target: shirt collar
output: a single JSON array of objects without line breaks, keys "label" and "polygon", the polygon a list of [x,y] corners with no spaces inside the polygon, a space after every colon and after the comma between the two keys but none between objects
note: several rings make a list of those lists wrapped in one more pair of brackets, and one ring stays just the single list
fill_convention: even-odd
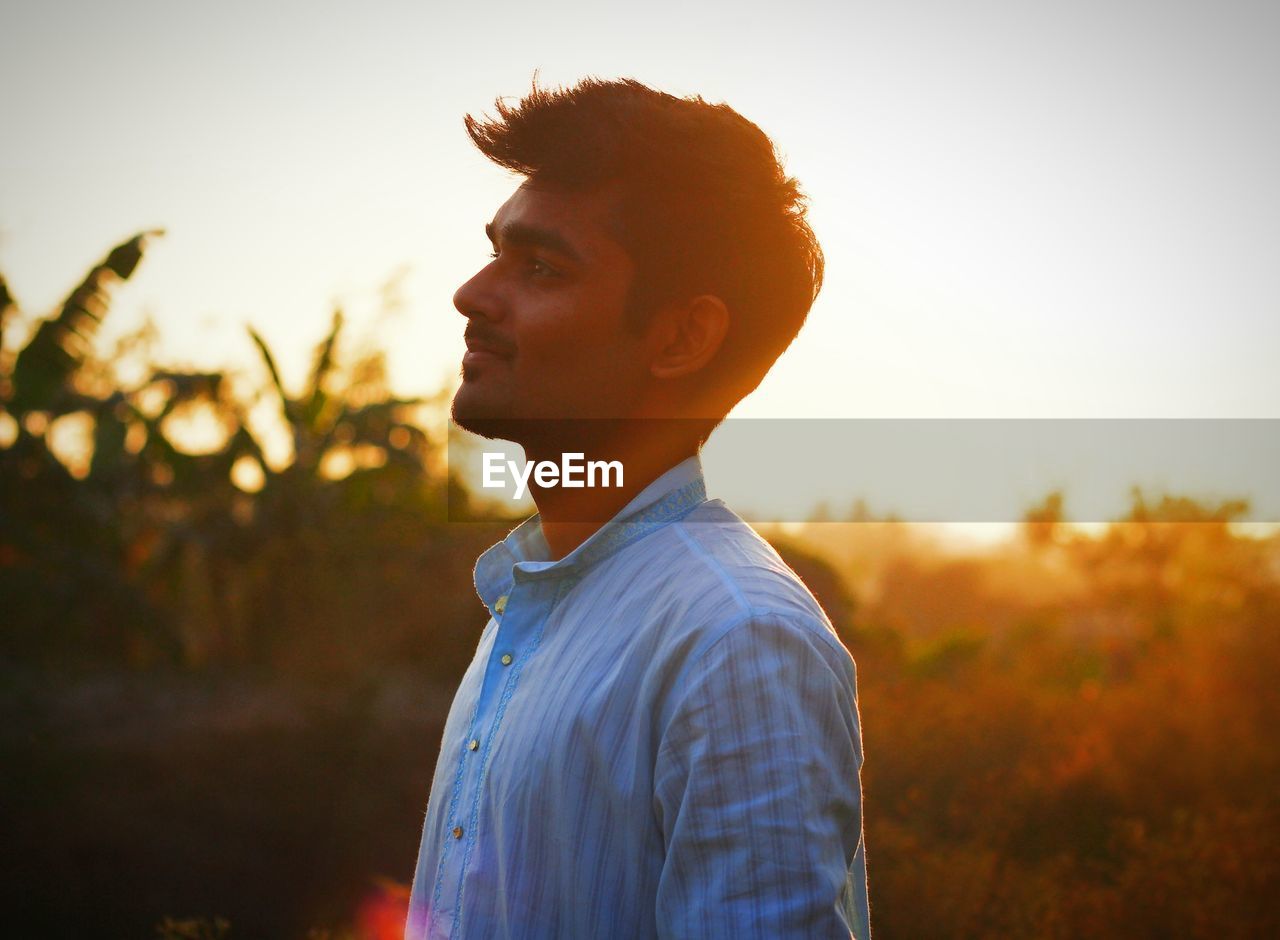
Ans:
[{"label": "shirt collar", "polygon": [[539,515],[535,515],[518,526],[503,540],[484,552],[477,561],[474,576],[476,589],[482,601],[492,610],[499,597],[509,592],[516,581],[556,578],[581,572],[632,542],[681,517],[706,500],[705,482],[699,457],[695,455],[680,462],[653,481],[589,538],[562,559],[551,561],[549,548],[543,534]]}]

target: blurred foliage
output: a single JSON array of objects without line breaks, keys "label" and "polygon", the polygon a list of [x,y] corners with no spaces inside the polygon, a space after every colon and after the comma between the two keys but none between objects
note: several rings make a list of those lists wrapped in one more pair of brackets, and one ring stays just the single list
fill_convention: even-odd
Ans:
[{"label": "blurred foliage", "polygon": [[1150,501],[1135,491],[1130,514],[1093,538],[1062,524],[1060,497],[1028,511],[1021,542],[987,555],[904,554],[888,563],[844,634],[858,664],[866,753],[866,823],[874,923],[882,936],[1045,937],[1259,937],[1280,935],[1280,689],[1273,678],[1280,663],[1280,540],[1243,537],[1230,524],[1246,508],[1238,502],[1208,507],[1177,497]]},{"label": "blurred foliage", "polygon": [[[459,549],[472,537],[481,545],[491,533],[478,526],[447,533],[443,523],[451,480],[441,469],[440,447],[412,419],[421,401],[392,396],[377,352],[340,369],[341,313],[320,343],[304,390],[289,394],[267,343],[251,329],[292,454],[274,467],[248,417],[250,403],[233,392],[233,375],[150,368],[144,380],[129,388],[114,380],[112,363],[94,361],[89,341],[109,309],[109,288],[136,270],[151,232],[116,247],[71,294],[58,313],[39,322],[23,349],[0,359],[0,416],[15,432],[0,448],[0,587],[6,622],[0,653],[22,661],[148,664],[165,662],[188,667],[251,665],[316,673],[359,670],[406,659],[436,664],[441,675],[452,675],[471,650],[439,640],[470,613],[469,564]],[[79,454],[60,460],[53,442],[57,425],[72,416],[83,419]],[[198,418],[220,430],[213,443],[193,448],[181,434]],[[3,324],[19,312],[4,287]]]},{"label": "blurred foliage", "polygon": [[[0,278],[0,666],[7,714],[0,759],[26,770],[5,782],[0,804],[22,808],[6,827],[23,860],[7,905],[20,925],[149,925],[166,938],[237,935],[312,936],[381,937],[402,918],[404,890],[373,875],[409,876],[440,729],[453,687],[475,648],[480,615],[471,582],[473,559],[505,530],[500,522],[445,525],[445,506],[467,498],[442,468],[440,445],[414,419],[423,402],[392,396],[376,353],[345,364],[342,314],[336,314],[300,391],[288,390],[269,344],[251,330],[262,372],[248,393],[240,375],[147,367],[129,384],[90,345],[116,283],[132,275],[146,249],[146,233],[117,247],[17,351],[8,349],[20,311]],[[1028,510],[1019,540],[988,552],[944,552],[904,524],[871,520],[809,527],[775,544],[821,600],[856,659],[866,752],[865,805],[873,921],[879,937],[1280,937],[1280,540],[1238,532],[1243,503],[1212,505],[1134,492],[1129,516],[1092,535],[1066,525],[1061,493]],[[255,410],[270,410],[288,455],[271,461]],[[66,418],[79,420],[80,450],[57,445]],[[227,920],[160,918],[180,911],[226,912]],[[218,432],[193,446],[190,430],[198,418]],[[86,666],[110,677],[84,680]]]}]

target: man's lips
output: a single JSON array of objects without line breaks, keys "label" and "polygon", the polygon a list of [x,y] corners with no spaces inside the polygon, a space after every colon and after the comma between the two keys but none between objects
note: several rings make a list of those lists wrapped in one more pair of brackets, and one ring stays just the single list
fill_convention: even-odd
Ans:
[{"label": "man's lips", "polygon": [[505,363],[509,361],[508,357],[502,356],[486,348],[476,348],[467,350],[462,359],[463,367],[472,367],[492,363]]},{"label": "man's lips", "polygon": [[506,346],[487,337],[474,334],[464,335],[467,350],[462,361],[464,366],[475,365],[492,361],[506,362],[513,358],[514,351]]}]

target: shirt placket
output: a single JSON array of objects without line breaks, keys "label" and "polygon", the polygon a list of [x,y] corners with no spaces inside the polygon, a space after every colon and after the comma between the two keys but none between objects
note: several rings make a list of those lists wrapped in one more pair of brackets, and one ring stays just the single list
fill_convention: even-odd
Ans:
[{"label": "shirt placket", "polygon": [[465,877],[477,852],[484,849],[476,840],[486,822],[482,817],[483,791],[490,766],[493,743],[501,728],[503,717],[512,704],[521,671],[528,659],[534,655],[546,621],[551,612],[557,592],[555,580],[516,580],[507,593],[498,597],[492,606],[496,627],[488,653],[482,685],[471,722],[462,739],[446,742],[459,766],[456,791],[459,795],[447,820],[437,890],[438,904],[433,922],[435,937],[459,937],[458,929],[465,913]]}]

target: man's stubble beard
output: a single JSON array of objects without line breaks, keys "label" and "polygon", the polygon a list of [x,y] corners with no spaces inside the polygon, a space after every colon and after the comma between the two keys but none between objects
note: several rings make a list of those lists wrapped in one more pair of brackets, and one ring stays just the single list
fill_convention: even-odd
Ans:
[{"label": "man's stubble beard", "polygon": [[509,415],[497,413],[498,409],[482,407],[483,405],[459,403],[466,392],[466,378],[464,384],[455,394],[451,407],[451,417],[454,424],[462,429],[488,440],[504,440],[518,443],[517,429],[520,422]]}]

